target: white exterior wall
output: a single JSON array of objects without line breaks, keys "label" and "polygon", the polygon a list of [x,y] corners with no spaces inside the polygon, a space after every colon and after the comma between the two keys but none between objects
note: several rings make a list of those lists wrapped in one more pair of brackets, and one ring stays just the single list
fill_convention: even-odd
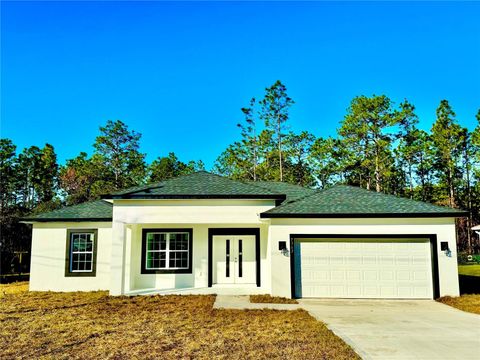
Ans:
[{"label": "white exterior wall", "polygon": [[[111,266],[112,276],[109,292],[114,296],[141,289],[156,289],[199,288],[208,286],[208,228],[260,228],[261,287],[270,293],[270,262],[268,248],[268,226],[259,217],[260,213],[274,207],[274,200],[115,200],[113,214],[114,223]],[[142,228],[193,228],[192,274],[141,274],[141,246]],[[122,275],[120,268],[126,269]]]},{"label": "white exterior wall", "polygon": [[[32,231],[32,241],[31,258],[30,281],[29,285],[31,291],[81,291],[108,290],[110,282],[110,268],[112,233],[112,226],[110,222],[81,222],[61,223],[51,222],[49,223],[34,223]],[[76,276],[65,277],[65,261],[67,241],[67,229],[98,229],[97,249],[96,264],[96,277],[74,277]]]},{"label": "white exterior wall", "polygon": [[[291,234],[339,234],[346,235],[373,234],[384,235],[397,234],[410,235],[414,234],[437,235],[438,266],[440,296],[459,294],[457,264],[455,222],[453,218],[351,219],[260,219],[259,214],[275,206],[273,200],[114,200],[113,223],[107,222],[33,223],[30,289],[38,291],[76,291],[109,290],[112,295],[118,295],[141,289],[201,288],[208,286],[208,228],[260,228],[261,289],[276,296],[291,297],[290,270],[290,258],[278,251],[278,241],[286,241],[289,248]],[[143,228],[193,228],[192,274],[141,274],[141,241]],[[65,260],[67,229],[98,229],[96,277],[65,277]],[[448,257],[440,249],[440,241],[448,241],[453,256]]]},{"label": "white exterior wall", "polygon": [[[455,224],[454,218],[420,218],[416,219],[408,218],[391,219],[387,218],[379,219],[369,219],[344,218],[340,219],[272,219],[269,229],[269,239],[272,271],[271,288],[272,295],[276,296],[291,297],[290,268],[290,258],[278,252],[278,241],[287,241],[287,246],[290,251],[290,234],[335,234],[348,235],[371,234],[386,235],[401,234],[405,235],[414,234],[437,235],[437,247],[440,296],[459,296]],[[447,257],[445,253],[440,250],[440,241],[447,241],[452,252],[451,257]]]},{"label": "white exterior wall", "polygon": [[[124,292],[133,291],[143,289],[153,289],[162,290],[188,288],[203,288],[208,286],[208,228],[260,228],[261,289],[265,289],[265,293],[270,292],[270,274],[269,259],[267,259],[268,239],[268,229],[265,225],[259,224],[238,224],[232,223],[226,224],[222,223],[212,224],[144,224],[131,226],[132,230],[132,235],[131,239],[127,241],[127,248],[126,255],[127,265],[124,270],[126,274],[125,279]],[[141,274],[141,255],[142,228],[189,228],[193,229],[193,233],[192,274]]]}]

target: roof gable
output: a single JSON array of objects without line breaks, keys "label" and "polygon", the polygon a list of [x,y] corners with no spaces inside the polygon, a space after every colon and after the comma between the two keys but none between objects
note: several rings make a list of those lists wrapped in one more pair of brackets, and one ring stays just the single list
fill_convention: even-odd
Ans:
[{"label": "roof gable", "polygon": [[128,189],[103,196],[103,198],[120,199],[183,199],[188,198],[201,199],[218,198],[216,199],[228,198],[279,199],[285,199],[285,194],[279,192],[256,186],[252,184],[234,180],[228,178],[202,171],[191,174],[182,176],[163,181],[158,183]]},{"label": "roof gable", "polygon": [[435,205],[428,203],[376,192],[367,190],[357,187],[342,185],[337,185],[325,190],[319,191],[311,195],[292,201],[288,201],[279,206],[269,210],[261,214],[261,218],[298,217],[296,218],[315,217],[323,217],[327,218],[338,217],[446,217],[464,216],[465,212],[455,209]]}]

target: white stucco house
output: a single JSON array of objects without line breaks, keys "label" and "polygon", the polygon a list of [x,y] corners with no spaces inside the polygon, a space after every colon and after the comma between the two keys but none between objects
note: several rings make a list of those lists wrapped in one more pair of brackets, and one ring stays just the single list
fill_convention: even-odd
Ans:
[{"label": "white stucco house", "polygon": [[103,199],[29,217],[23,221],[33,224],[30,291],[75,291],[108,290],[111,295],[125,295],[159,293],[223,293],[248,294],[263,293],[285,297],[427,299],[448,295],[459,296],[456,244],[455,218],[465,214],[461,211],[348,186],[337,186],[321,191],[275,182],[239,182],[203,171],[153,184],[134,188],[107,195]]}]

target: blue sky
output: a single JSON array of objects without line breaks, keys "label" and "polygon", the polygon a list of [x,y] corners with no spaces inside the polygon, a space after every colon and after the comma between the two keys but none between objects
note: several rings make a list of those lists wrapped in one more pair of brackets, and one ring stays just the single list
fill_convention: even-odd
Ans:
[{"label": "blue sky", "polygon": [[291,112],[290,128],[295,131],[308,130],[318,136],[334,135],[352,98],[357,95],[386,94],[397,103],[406,98],[416,106],[422,128],[429,129],[435,117],[435,109],[443,97],[450,101],[461,124],[473,129],[480,100],[480,3],[405,3],[353,2],[318,3],[150,2],[87,2],[2,2],[1,15],[1,136],[11,138],[19,148],[47,143],[54,145],[62,163],[82,151],[92,152],[92,144],[100,126],[108,119],[120,119],[142,134],[142,150],[150,161],[173,150],[182,160],[203,159],[208,169],[223,149],[240,136],[235,124],[243,118],[240,110],[252,96],[261,97],[265,88],[279,79],[286,84],[289,94],[296,102]]}]

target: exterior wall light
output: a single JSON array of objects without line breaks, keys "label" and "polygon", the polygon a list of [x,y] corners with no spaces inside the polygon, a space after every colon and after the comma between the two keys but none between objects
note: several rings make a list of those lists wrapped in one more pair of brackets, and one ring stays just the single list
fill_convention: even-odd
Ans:
[{"label": "exterior wall light", "polygon": [[278,243],[279,247],[278,248],[280,252],[281,250],[282,255],[287,256],[288,256],[289,252],[287,248],[286,241],[279,241]]},{"label": "exterior wall light", "polygon": [[450,249],[449,250],[448,242],[444,241],[446,242],[441,242],[441,251],[444,251],[446,256],[449,257],[453,256],[452,255],[452,253]]}]

